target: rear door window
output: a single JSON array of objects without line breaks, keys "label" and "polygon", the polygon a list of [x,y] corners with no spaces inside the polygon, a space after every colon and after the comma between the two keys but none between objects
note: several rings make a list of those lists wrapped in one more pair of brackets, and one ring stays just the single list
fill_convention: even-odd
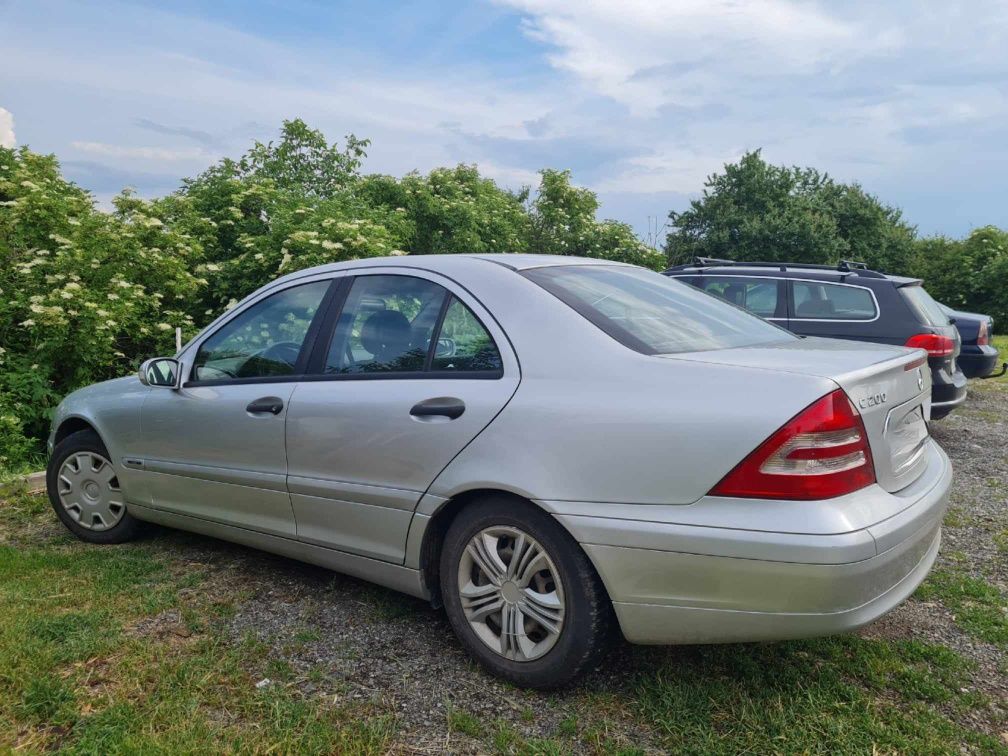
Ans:
[{"label": "rear door window", "polygon": [[776,279],[766,278],[746,278],[735,276],[704,276],[697,279],[697,285],[703,290],[764,318],[784,317],[785,313],[780,300],[778,283]]},{"label": "rear door window", "polygon": [[424,370],[431,339],[442,305],[448,293],[443,287],[426,279],[400,275],[363,275],[354,279],[330,344],[324,370],[326,374],[385,373],[417,372]]},{"label": "rear door window", "polygon": [[792,319],[805,320],[831,320],[864,321],[874,320],[878,315],[878,310],[874,295],[869,289],[863,287],[810,281],[793,281],[794,308]]}]

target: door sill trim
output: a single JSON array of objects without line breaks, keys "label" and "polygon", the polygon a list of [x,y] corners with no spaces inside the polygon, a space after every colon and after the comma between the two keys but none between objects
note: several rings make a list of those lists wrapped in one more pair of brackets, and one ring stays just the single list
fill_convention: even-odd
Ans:
[{"label": "door sill trim", "polygon": [[428,601],[431,595],[423,583],[420,571],[403,566],[296,540],[191,516],[161,510],[130,502],[128,506],[128,512],[138,519],[236,543],[313,564],[390,588]]}]

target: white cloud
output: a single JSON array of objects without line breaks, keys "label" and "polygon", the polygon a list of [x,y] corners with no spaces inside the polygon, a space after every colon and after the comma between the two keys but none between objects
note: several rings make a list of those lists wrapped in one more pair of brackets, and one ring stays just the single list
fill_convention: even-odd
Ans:
[{"label": "white cloud", "polygon": [[634,112],[647,113],[669,102],[687,106],[705,100],[705,89],[719,76],[729,74],[777,74],[825,65],[835,65],[853,53],[893,43],[894,35],[861,29],[810,4],[781,0],[642,0],[565,2],[561,0],[498,0],[524,13],[526,34],[555,48],[550,60],[555,67],[575,75],[597,91],[629,106]]},{"label": "white cloud", "polygon": [[494,0],[519,12],[526,36],[546,47],[548,63],[585,99],[609,103],[604,116],[593,122],[582,115],[582,127],[604,139],[637,144],[639,152],[610,167],[592,185],[601,191],[629,193],[698,192],[704,177],[746,150],[763,147],[766,158],[776,162],[815,165],[843,178],[870,182],[920,167],[933,158],[921,140],[956,136],[1008,118],[1008,92],[1003,40],[1008,27],[1008,8],[995,0],[949,0],[939,5],[854,0],[845,3],[785,0],[594,0]]},{"label": "white cloud", "polygon": [[492,179],[500,185],[505,186],[513,190],[517,190],[524,186],[537,187],[541,178],[538,171],[502,166],[490,161],[484,160],[477,165],[481,175]]},{"label": "white cloud", "polygon": [[[1008,66],[1003,41],[1008,31],[1008,6],[1001,0],[944,0],[940,3],[864,0],[495,0],[468,13],[492,26],[494,46],[467,36],[449,11],[439,35],[401,15],[435,13],[436,3],[388,14],[381,32],[363,26],[337,44],[324,33],[320,16],[352,13],[313,3],[310,17],[293,13],[281,33],[240,31],[251,27],[220,13],[212,19],[163,5],[158,8],[109,1],[111,11],[97,16],[84,5],[56,0],[7,7],[0,30],[0,90],[19,115],[20,142],[61,157],[68,174],[99,193],[130,183],[146,194],[160,193],[224,155],[238,156],[253,139],[273,139],[283,118],[301,117],[334,140],[351,131],[373,141],[364,170],[397,174],[468,162],[505,185],[536,184],[542,167],[572,168],[575,182],[620,199],[619,218],[639,225],[665,203],[700,192],[704,178],[748,149],[761,148],[772,162],[816,166],[844,180],[859,180],[894,204],[907,204],[922,185],[933,186],[935,199],[910,217],[939,228],[943,218],[968,213],[971,221],[1008,223],[1000,197],[1008,156],[1000,125],[1008,119]],[[527,39],[503,49],[509,25],[521,30]],[[38,33],[39,12],[53,22]]]},{"label": "white cloud", "polygon": [[16,142],[13,115],[6,109],[0,107],[0,146],[8,148],[13,148]]},{"label": "white cloud", "polygon": [[201,148],[174,148],[139,146],[127,146],[85,141],[72,141],[71,146],[79,151],[91,154],[114,158],[125,158],[172,162],[177,161],[188,161],[200,159],[204,160],[209,159],[211,154]]}]

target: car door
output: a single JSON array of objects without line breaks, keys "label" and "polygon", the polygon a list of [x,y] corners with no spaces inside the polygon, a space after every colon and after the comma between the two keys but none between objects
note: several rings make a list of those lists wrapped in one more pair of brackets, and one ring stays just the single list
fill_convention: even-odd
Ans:
[{"label": "car door", "polygon": [[442,469],[491,422],[513,395],[519,382],[519,366],[506,338],[489,314],[463,289],[434,273],[381,268],[346,280],[319,339],[310,369],[313,374],[297,384],[290,403],[287,425],[288,483],[300,540],[395,563],[403,562],[408,527],[418,501]]},{"label": "car door", "polygon": [[321,320],[321,313],[331,300],[332,279],[316,279],[271,290],[241,308],[182,355],[183,384],[178,390],[151,389],[141,409],[142,449],[132,464],[143,468],[154,508],[292,538],[296,530],[286,482],[285,421],[296,378],[303,372]]},{"label": "car door", "polygon": [[802,335],[870,341],[882,341],[877,323],[880,314],[877,300],[873,291],[868,287],[844,283],[797,279],[789,280],[789,330]]}]

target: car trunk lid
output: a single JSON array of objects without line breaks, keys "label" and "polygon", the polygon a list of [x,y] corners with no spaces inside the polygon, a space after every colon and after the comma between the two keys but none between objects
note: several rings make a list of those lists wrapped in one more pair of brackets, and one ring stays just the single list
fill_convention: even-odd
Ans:
[{"label": "car trunk lid", "polygon": [[862,417],[872,454],[878,485],[891,492],[902,489],[918,478],[927,464],[926,445],[930,415],[931,376],[924,351],[867,343],[815,338],[808,338],[774,344],[666,356],[670,359],[698,361],[810,375],[829,378],[845,391]]}]

